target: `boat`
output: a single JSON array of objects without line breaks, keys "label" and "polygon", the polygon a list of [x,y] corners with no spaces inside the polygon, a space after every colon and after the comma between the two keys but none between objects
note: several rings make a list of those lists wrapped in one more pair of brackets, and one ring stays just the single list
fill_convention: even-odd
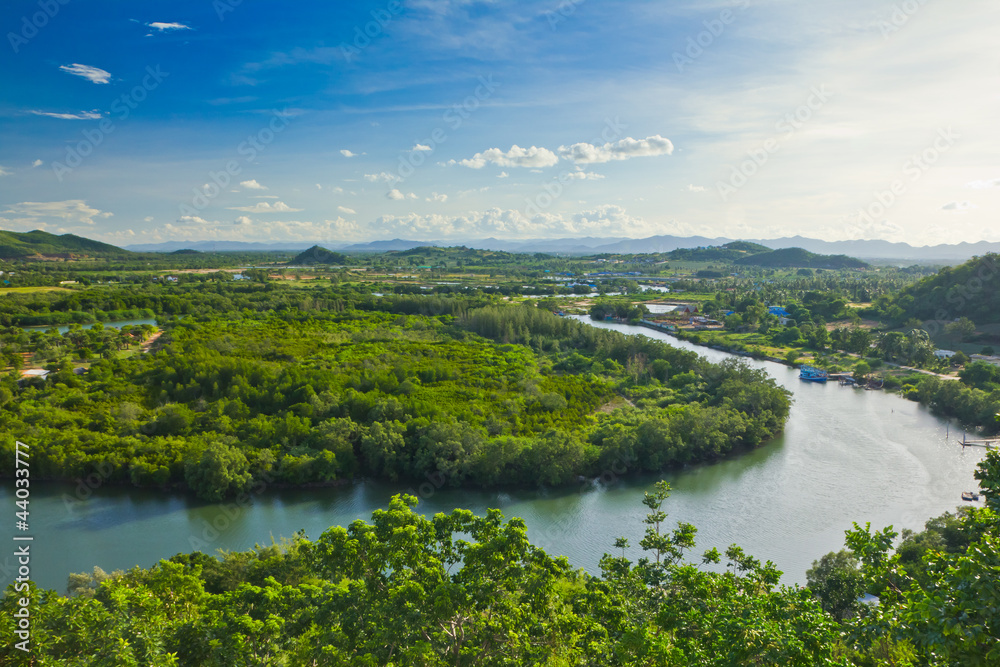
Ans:
[{"label": "boat", "polygon": [[966,492],[962,492],[961,496],[963,501],[979,501],[979,495],[977,492],[967,491]]},{"label": "boat", "polygon": [[800,367],[800,379],[815,382],[826,382],[829,377],[827,371],[810,366],[804,365]]}]

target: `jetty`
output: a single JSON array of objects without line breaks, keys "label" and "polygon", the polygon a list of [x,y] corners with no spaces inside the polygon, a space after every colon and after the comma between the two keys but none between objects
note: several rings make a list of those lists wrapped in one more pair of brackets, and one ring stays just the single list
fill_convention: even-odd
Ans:
[{"label": "jetty", "polygon": [[969,440],[964,432],[963,434],[963,438],[960,444],[962,444],[963,448],[967,446],[979,447],[983,447],[987,449],[992,449],[1000,446],[1000,438],[970,439]]}]

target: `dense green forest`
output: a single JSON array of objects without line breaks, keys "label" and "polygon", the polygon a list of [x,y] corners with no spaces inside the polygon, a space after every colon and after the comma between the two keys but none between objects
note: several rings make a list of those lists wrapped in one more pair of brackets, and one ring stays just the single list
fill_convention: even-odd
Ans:
[{"label": "dense green forest", "polygon": [[461,298],[409,297],[286,300],[289,294],[259,286],[222,296],[208,283],[198,297],[180,301],[191,314],[169,322],[155,352],[120,359],[103,346],[85,374],[74,374],[64,355],[80,356],[103,332],[36,333],[28,342],[52,358],[50,379],[16,382],[9,376],[0,392],[0,460],[13,471],[14,439],[45,444],[32,454],[35,479],[71,479],[100,470],[110,481],[144,486],[185,485],[207,500],[238,494],[261,480],[290,485],[331,483],[360,475],[392,480],[421,480],[430,475],[443,476],[450,485],[561,485],[581,475],[595,476],[613,463],[627,460],[633,469],[656,471],[668,466],[713,459],[762,444],[782,429],[789,410],[789,396],[762,372],[735,362],[713,365],[694,354],[655,341],[598,330],[531,305],[483,306]]},{"label": "dense green forest", "polygon": [[1000,322],[1000,293],[998,276],[1000,255],[988,254],[954,267],[944,267],[938,272],[902,289],[896,294],[883,296],[876,305],[890,322],[899,323],[912,319],[923,321],[938,330],[947,323],[965,316],[977,324]]},{"label": "dense green forest", "polygon": [[[868,665],[982,667],[1000,662],[1000,592],[996,585],[1000,556],[1000,454],[991,451],[976,474],[989,499],[987,507],[932,519],[923,533],[907,532],[893,551],[894,531],[855,527],[846,534],[847,550],[820,558],[809,573],[810,588],[779,586],[780,572],[736,547],[695,555],[697,529],[689,524],[667,525],[669,486],[661,482],[646,497],[646,533],[638,546],[618,538],[600,562],[600,575],[590,575],[530,544],[521,519],[505,519],[497,509],[481,517],[461,509],[427,518],[416,512],[416,497],[398,496],[368,521],[329,529],[314,541],[301,534],[287,542],[214,558],[199,552],[178,555],[151,568],[70,576],[71,597],[11,584],[0,604],[0,657],[9,662],[23,661],[15,614],[26,605],[31,613],[30,651],[34,664],[105,666],[384,665],[791,665]],[[879,596],[877,605],[859,601],[864,592]]]}]

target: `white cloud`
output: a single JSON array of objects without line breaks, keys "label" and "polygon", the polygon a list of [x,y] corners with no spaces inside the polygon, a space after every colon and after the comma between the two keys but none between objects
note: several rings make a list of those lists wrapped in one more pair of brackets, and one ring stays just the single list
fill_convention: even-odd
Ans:
[{"label": "white cloud", "polygon": [[396,182],[399,178],[398,176],[387,172],[381,172],[374,174],[364,174],[363,177],[367,182],[383,182],[389,184]]},{"label": "white cloud", "polygon": [[471,158],[458,161],[451,160],[448,164],[456,164],[475,169],[479,169],[489,164],[493,164],[503,167],[547,167],[555,165],[560,158],[549,149],[533,146],[524,149],[514,144],[509,151],[505,152],[498,148],[491,148],[475,155]]},{"label": "white cloud", "polygon": [[46,112],[35,110],[30,110],[29,113],[37,115],[66,120],[89,120],[100,119],[102,116],[100,112],[96,109],[91,111],[82,111],[78,113],[66,113]]},{"label": "white cloud", "polygon": [[501,171],[501,173],[496,177],[501,179],[510,177],[509,176],[509,174],[505,171]]},{"label": "white cloud", "polygon": [[240,182],[241,186],[246,189],[259,190],[267,190],[268,188],[259,183],[254,179],[249,180]]},{"label": "white cloud", "polygon": [[952,212],[962,212],[976,208],[975,205],[968,201],[953,201],[941,206],[942,210]]},{"label": "white cloud", "polygon": [[1,165],[0,166],[0,177],[5,176],[11,175],[13,172],[5,168]]},{"label": "white cloud", "polygon": [[308,241],[359,240],[360,228],[357,223],[340,217],[334,220],[325,220],[321,222],[305,221],[255,221],[245,216],[240,216],[230,224],[217,221],[209,222],[197,217],[184,216],[173,224],[169,223],[160,228],[142,233],[146,238],[154,241],[173,240],[229,240],[262,241],[276,240],[287,241]]},{"label": "white cloud", "polygon": [[447,201],[448,197],[446,194],[441,194],[434,192],[431,197],[425,200],[429,202],[431,201],[443,203]]},{"label": "white cloud", "polygon": [[76,63],[70,65],[62,65],[59,69],[68,73],[85,78],[96,84],[105,84],[109,83],[111,77],[110,73],[102,69],[95,67]]},{"label": "white cloud", "polygon": [[41,159],[37,159],[32,163],[32,167],[35,168],[40,166],[44,163]]},{"label": "white cloud", "polygon": [[[279,199],[279,196],[275,195],[253,195],[249,197],[251,198],[260,199]],[[236,192],[238,191],[233,191]]]},{"label": "white cloud", "polygon": [[19,221],[26,223],[30,221],[44,221],[48,219],[57,219],[63,224],[79,224],[94,225],[94,218],[108,218],[114,215],[110,212],[104,212],[87,205],[85,200],[67,200],[51,202],[19,202],[4,212],[22,216]]},{"label": "white cloud", "polygon": [[615,160],[625,160],[635,157],[668,155],[673,152],[674,147],[671,141],[659,135],[655,135],[642,139],[635,139],[628,137],[616,142],[609,142],[599,146],[583,142],[574,144],[570,146],[560,146],[558,150],[559,155],[578,164],[604,163]]},{"label": "white cloud", "polygon": [[424,145],[417,142],[410,150],[414,152],[421,151],[430,151],[433,149],[428,145]]},{"label": "white cloud", "polygon": [[568,174],[568,179],[583,180],[601,180],[605,178],[605,176],[597,173],[578,170],[579,171],[572,172]]},{"label": "white cloud", "polygon": [[191,30],[190,26],[184,24],[172,22],[152,22],[145,24],[146,26],[157,30],[161,32],[177,30]]},{"label": "white cloud", "polygon": [[289,212],[297,212],[304,209],[291,208],[283,202],[278,201],[273,204],[266,201],[261,201],[252,206],[234,207],[227,207],[231,210],[253,213],[266,213]]},{"label": "white cloud", "polygon": [[579,235],[608,234],[634,236],[644,236],[663,232],[662,228],[630,215],[620,206],[608,205],[568,216],[541,211],[531,216],[519,210],[493,208],[482,211],[471,211],[463,215],[453,216],[411,213],[400,216],[381,216],[374,221],[368,230],[374,238],[388,238],[396,236],[423,238],[443,238],[489,236],[501,238],[530,238]]},{"label": "white cloud", "polygon": [[147,216],[142,220],[145,222],[151,222],[155,219],[151,216]]},{"label": "white cloud", "polygon": [[342,149],[339,151],[342,156],[349,158],[357,156],[358,154],[351,151],[347,149]]},{"label": "white cloud", "polygon": [[1000,187],[1000,177],[995,179],[987,180],[976,180],[965,184],[965,188],[978,189],[987,189],[996,187]]},{"label": "white cloud", "polygon": [[317,183],[315,186],[317,189],[318,190],[322,190],[322,185]]},{"label": "white cloud", "polygon": [[338,211],[345,214],[354,215],[356,214],[356,211],[348,207],[342,206],[338,206]]},{"label": "white cloud", "polygon": [[403,193],[399,190],[394,188],[386,194],[386,198],[393,200],[412,199],[418,199],[417,195],[413,193]]},{"label": "white cloud", "polygon": [[707,188],[704,186],[690,184],[686,186],[686,190],[693,193],[698,193],[707,191]]}]

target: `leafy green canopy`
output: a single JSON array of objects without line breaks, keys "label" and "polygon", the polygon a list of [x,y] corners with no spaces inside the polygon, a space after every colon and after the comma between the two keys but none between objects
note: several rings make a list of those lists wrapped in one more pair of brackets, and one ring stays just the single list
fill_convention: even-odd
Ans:
[{"label": "leafy green canopy", "polygon": [[[417,498],[397,495],[386,510],[374,511],[372,521],[331,528],[313,542],[300,535],[291,542],[213,559],[200,553],[177,556],[150,569],[74,579],[78,596],[66,598],[49,591],[30,592],[34,657],[42,664],[103,666],[154,665],[242,666],[247,665],[639,665],[830,664],[837,628],[806,590],[776,586],[780,573],[733,547],[725,554],[732,570],[711,573],[681,560],[694,546],[694,528],[684,523],[668,532],[662,507],[670,488],[661,482],[645,501],[650,511],[641,560],[604,556],[601,577],[573,571],[565,558],[554,558],[530,543],[522,520],[505,521],[497,509],[480,518],[463,509],[426,518],[413,511]],[[17,594],[10,589],[0,604],[0,657],[15,659],[14,616]],[[703,561],[719,562],[722,556],[712,549]]]},{"label": "leafy green canopy", "polygon": [[[98,360],[80,377],[64,366],[43,383],[7,386],[0,415],[0,459],[13,471],[14,438],[39,444],[32,472],[39,479],[72,479],[99,471],[111,481],[146,486],[184,484],[204,499],[217,500],[272,481],[282,484],[332,483],[362,475],[391,480],[445,479],[449,485],[560,485],[583,475],[594,476],[617,462],[631,469],[659,470],[666,466],[713,459],[761,444],[781,430],[788,415],[789,396],[762,372],[734,362],[718,365],[656,341],[598,330],[533,307],[509,306],[474,309],[460,320],[448,315],[433,317],[364,310],[244,313],[206,318],[187,318],[167,327],[162,350],[151,355]],[[390,309],[418,300],[371,302]],[[45,335],[71,343],[78,332]]]}]

